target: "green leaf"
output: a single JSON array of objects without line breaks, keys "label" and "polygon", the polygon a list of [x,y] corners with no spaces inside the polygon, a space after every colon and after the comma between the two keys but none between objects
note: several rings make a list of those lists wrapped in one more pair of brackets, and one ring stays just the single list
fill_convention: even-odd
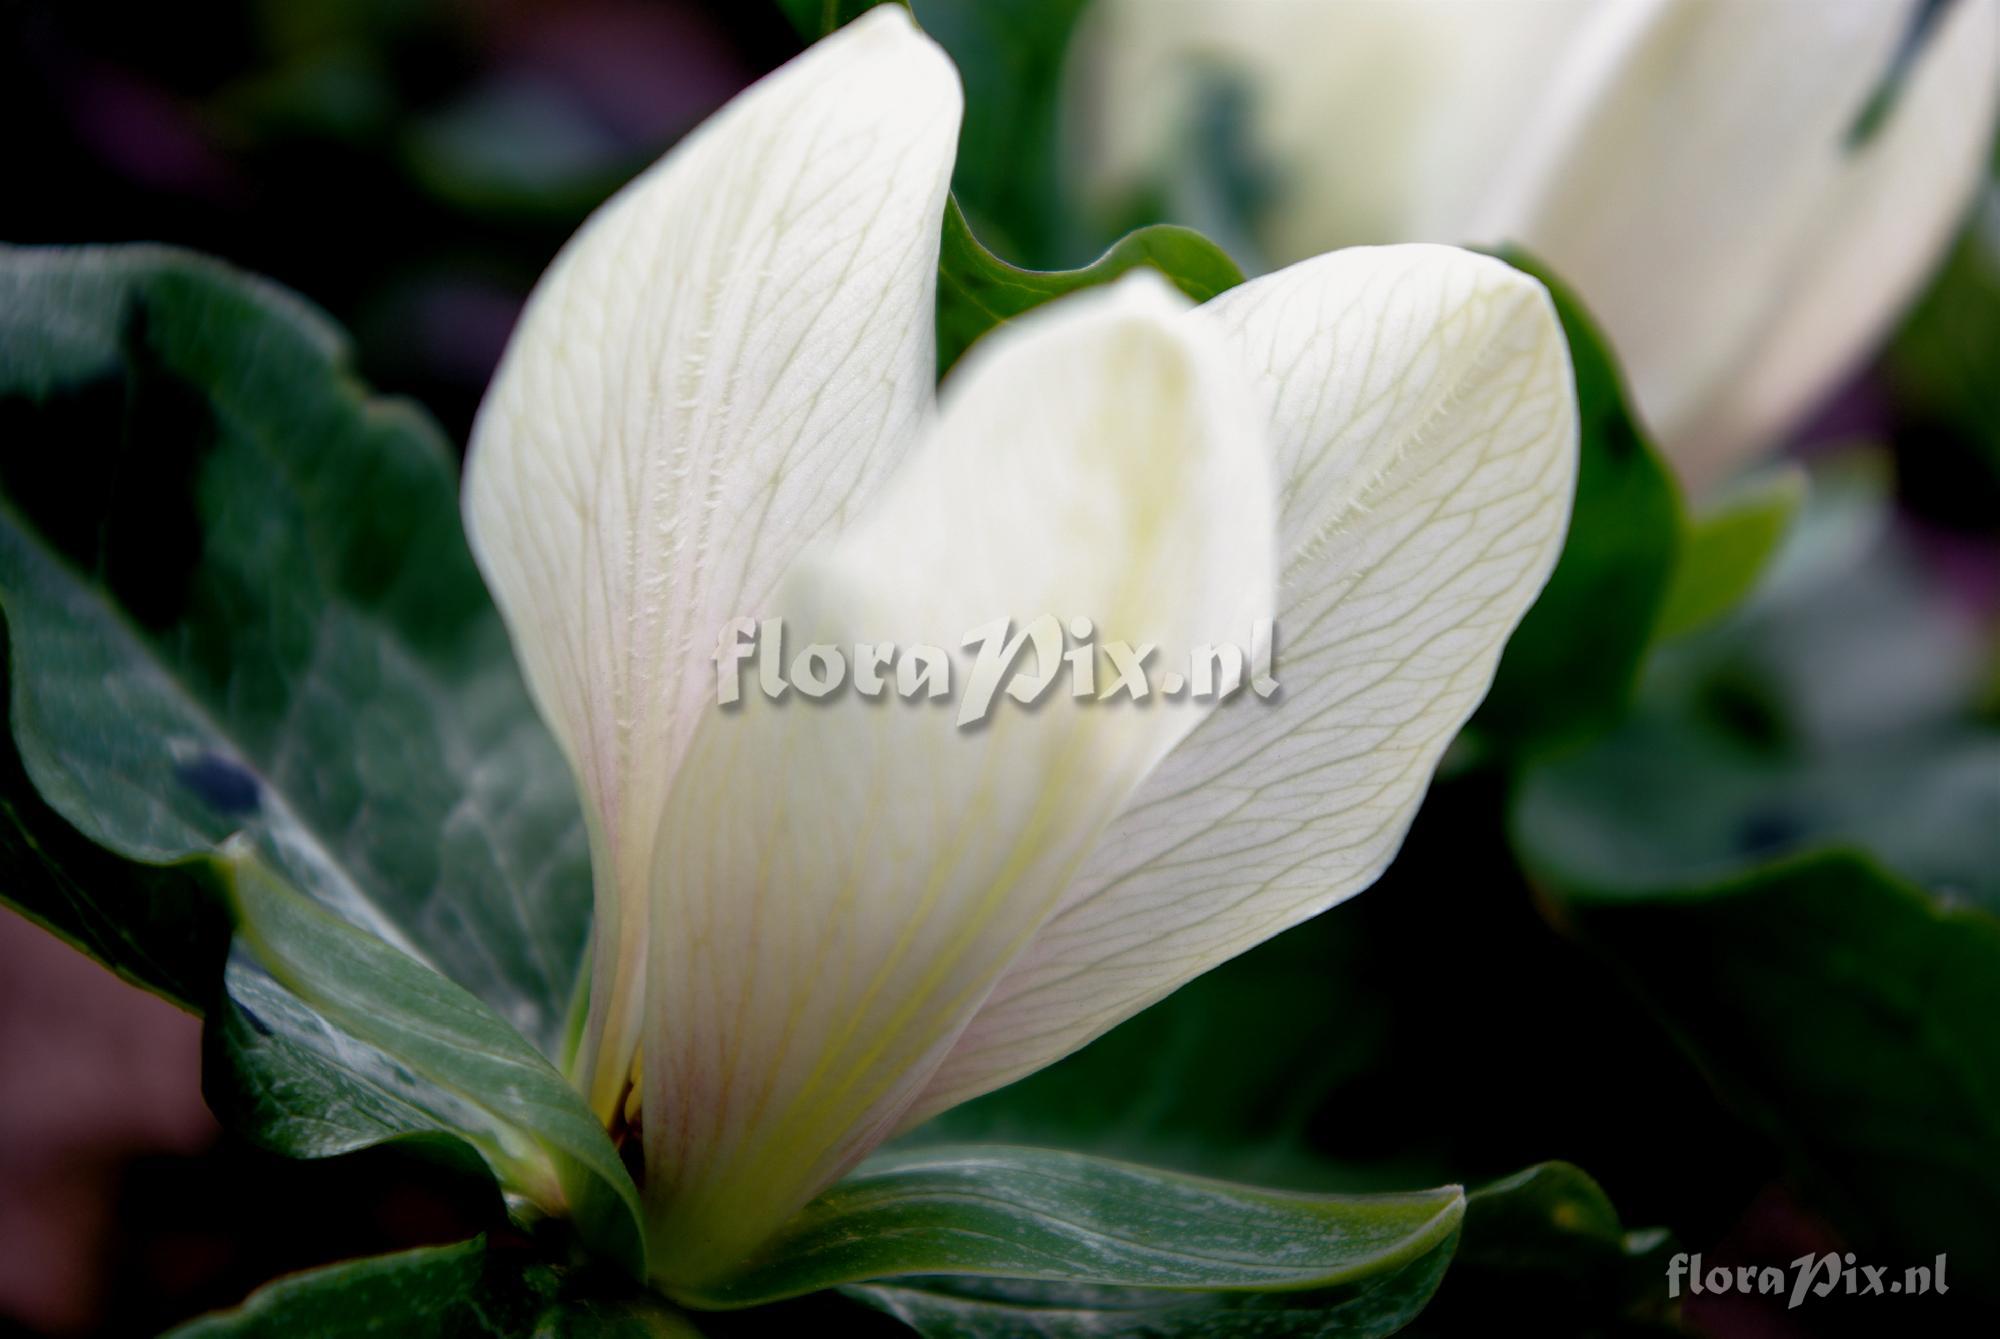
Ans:
[{"label": "green leaf", "polygon": [[448,1339],[698,1339],[699,1332],[686,1317],[659,1302],[622,1289],[594,1294],[564,1272],[519,1251],[498,1250],[480,1238],[458,1244],[417,1249],[343,1263],[282,1279],[257,1291],[239,1307],[197,1319],[170,1332],[166,1339],[348,1339],[356,1333],[439,1336]]},{"label": "green leaf", "polygon": [[703,1332],[692,1319],[651,1295],[621,1295],[607,1298],[588,1297],[558,1301],[539,1316],[531,1339],[701,1339]]},{"label": "green leaf", "polygon": [[1410,1261],[1345,1285],[1285,1292],[1185,1293],[1146,1289],[1110,1288],[958,1277],[938,1277],[844,1288],[843,1293],[893,1316],[928,1339],[1089,1339],[1108,1334],[1144,1335],[1149,1339],[1373,1339],[1401,1332],[1429,1303],[1453,1258],[1453,1238],[1449,1236]]},{"label": "green leaf", "polygon": [[223,996],[211,1012],[204,1032],[203,1091],[206,1102],[224,1125],[265,1150],[287,1157],[317,1158],[341,1155],[389,1142],[433,1139],[457,1144],[484,1167],[491,1167],[468,1140],[486,1120],[381,1050],[341,1031],[243,953],[228,963]]},{"label": "green leaf", "polygon": [[977,225],[979,234],[1012,256],[1037,266],[1066,266],[1088,257],[1104,244],[1105,236],[1082,237],[1078,211],[1069,205],[1060,122],[1067,54],[1087,0],[912,0],[919,24],[950,54],[965,87],[965,111],[953,181],[953,197]]},{"label": "green leaf", "polygon": [[[1486,860],[1508,858],[1470,854],[1464,814],[1412,835],[1412,848],[1430,852],[1431,868],[1399,868],[1405,886],[1296,927],[1197,979],[1068,1058],[936,1118],[905,1139],[1051,1144],[1207,1176],[1311,1190],[1366,1190],[1429,1183],[1551,1146],[1588,1148],[1593,1161],[1644,1146],[1662,1129],[1710,1140],[1714,1132],[1675,1121],[1673,1075],[1647,1065],[1649,1054],[1679,1059],[1652,1039],[1648,1021],[1584,955],[1554,937],[1511,882],[1495,890]],[[1469,1195],[1465,1231],[1440,1298],[1461,1298],[1456,1315],[1543,1289],[1536,1311],[1548,1314],[1559,1296],[1582,1334],[1664,1289],[1664,1273],[1638,1265],[1626,1246],[1658,1236],[1624,1233],[1604,1193],[1577,1169],[1549,1163]],[[1564,1010],[1581,1010],[1591,1021],[1537,1047],[1536,1064],[1484,1054],[1509,1044],[1520,1028]],[[1618,1109],[1620,1071],[1636,1078],[1649,1102],[1647,1117],[1583,1143],[1574,1132]],[[1504,1114],[1459,1100],[1461,1092],[1512,1081],[1533,1093]],[[1469,869],[1482,873],[1466,906],[1423,890]],[[1435,974],[1408,970],[1413,953],[1451,962],[1459,990],[1440,995]],[[1504,1002],[1471,1027],[1455,1013],[1468,993]],[[1442,859],[1426,836],[1451,833],[1459,848]],[[1519,901],[1518,914],[1495,914],[1494,906]],[[1604,1063],[1605,1046],[1621,1048],[1617,1065]]]},{"label": "green leaf", "polygon": [[1068,1339],[1116,1333],[1175,1336],[1341,1339],[1397,1333],[1414,1336],[1486,1336],[1498,1317],[1533,1317],[1537,1334],[1607,1334],[1606,1317],[1623,1317],[1631,1334],[1658,1317],[1665,1304],[1663,1252],[1670,1246],[1663,1232],[1627,1233],[1596,1183],[1573,1166],[1544,1163],[1471,1193],[1455,1254],[1447,1242],[1393,1272],[1377,1274],[1347,1288],[1207,1296],[955,1278],[933,1278],[846,1288],[842,1291],[898,1317],[921,1334],[942,1339]]},{"label": "green leaf", "polygon": [[1477,1189],[1470,1194],[1459,1248],[1436,1299],[1409,1333],[1410,1337],[1488,1334],[1493,1316],[1535,1315],[1538,1329],[1547,1334],[1597,1334],[1610,1318],[1665,1323],[1665,1259],[1674,1247],[1664,1230],[1626,1231],[1601,1187],[1579,1168],[1563,1163],[1543,1163]]},{"label": "green leaf", "polygon": [[992,1146],[924,1149],[882,1155],[822,1195],[739,1273],[680,1299],[703,1307],[740,1307],[881,1277],[949,1273],[1126,1288],[1258,1292],[1332,1287],[1396,1270],[1453,1238],[1464,1206],[1459,1188],[1372,1196],[1302,1195],[1184,1176],[1066,1152]]},{"label": "green leaf", "polygon": [[1774,470],[1726,494],[1696,517],[1686,533],[1654,635],[1659,638],[1677,637],[1716,620],[1742,602],[1766,568],[1804,500],[1806,481],[1804,472],[1794,467]]},{"label": "green leaf", "polygon": [[[60,852],[62,874],[41,878],[9,857],[10,899],[112,964],[187,1002],[202,991],[192,963],[213,951],[212,887],[134,868],[200,858],[240,831],[286,879],[343,917],[450,975],[552,1056],[559,1047],[588,928],[588,871],[580,814],[566,768],[531,707],[460,530],[452,456],[435,427],[410,406],[373,399],[353,378],[343,337],[296,298],[212,262],[162,248],[0,249],[0,594],[11,638],[10,722],[22,769],[50,811],[118,859],[78,860],[35,807],[12,800],[14,852]],[[161,919],[186,912],[199,947],[185,956]]]},{"label": "green leaf", "polygon": [[1574,294],[1538,261],[1510,249],[1501,258],[1548,285],[1569,343],[1579,405],[1579,472],[1575,502],[1564,550],[1546,587],[1509,642],[1489,694],[1467,730],[1479,748],[1519,758],[1550,752],[1588,738],[1618,721],[1629,701],[1674,575],[1683,522],[1678,486],[1640,428],[1607,341]]},{"label": "green leaf", "polygon": [[[344,1339],[366,1326],[378,1332],[402,1334],[450,1334],[480,1294],[486,1254],[484,1238],[453,1245],[417,1249],[335,1265],[277,1281],[257,1291],[237,1309],[197,1319],[170,1332],[166,1339]],[[468,1335],[519,1333],[509,1328],[490,1326],[459,1331]]]},{"label": "green leaf", "polygon": [[[208,857],[198,857],[160,866],[125,860],[83,837],[43,801],[21,764],[11,730],[0,730],[0,899],[116,971],[121,977],[196,1013],[210,996],[227,952],[230,926],[221,906],[222,876]],[[0,619],[0,682],[6,679],[9,655],[5,621]],[[117,890],[115,904],[107,904],[106,890]],[[0,699],[0,718],[10,714],[8,704]]]},{"label": "green leaf", "polygon": [[1131,232],[1085,268],[1061,271],[1034,271],[1016,267],[989,252],[973,234],[956,200],[947,203],[939,261],[938,348],[940,376],[949,371],[972,343],[996,325],[1064,294],[1110,282],[1141,265],[1154,267],[1195,303],[1204,302],[1243,281],[1242,272],[1226,254],[1196,231],[1170,225],[1154,225]]},{"label": "green leaf", "polygon": [[1942,902],[1854,852],[1803,855],[1708,884],[1646,891],[1562,886],[1559,914],[1577,935],[1607,955],[1747,1117],[1789,1154],[1815,1200],[1848,1232],[1856,1247],[1901,1262],[1948,1252],[1955,1272],[1988,1294],[2000,1270],[2000,1030],[2000,921],[1981,909]]},{"label": "green leaf", "polygon": [[1539,1164],[1474,1190],[1468,1197],[1466,1223],[1459,1261],[1465,1268],[1507,1273],[1516,1277],[1565,1275],[1574,1280],[1606,1259],[1625,1261],[1644,1257],[1667,1239],[1658,1228],[1628,1233],[1601,1187],[1581,1169],[1563,1162]]},{"label": "green leaf", "polygon": [[431,1128],[456,1132],[476,1147],[505,1185],[551,1214],[571,1217],[584,1240],[636,1276],[643,1276],[643,1233],[636,1189],[604,1130],[575,1091],[529,1043],[471,994],[391,946],[349,925],[279,881],[246,850],[232,862],[230,891],[242,942],[278,983],[343,1033],[380,1052],[381,1060],[344,1056],[350,1070],[375,1077],[402,1107],[379,1107],[369,1115],[388,1127],[415,1108],[431,1120]]},{"label": "green leaf", "polygon": [[[1388,1066],[1449,1066],[1476,1038],[1441,1040],[1371,973],[1407,954],[1411,940],[1369,933],[1356,915],[1311,920],[1203,977],[1050,1068],[942,1115],[910,1137],[1052,1142],[1202,1173],[1317,1190],[1413,1183],[1445,1166],[1485,1162],[1513,1147],[1490,1112],[1465,1109],[1443,1091],[1431,1098]],[[1548,1332],[1586,1334],[1661,1300],[1665,1276],[1652,1255],[1665,1240],[1659,1232],[1626,1232],[1601,1188],[1575,1167],[1546,1163],[1471,1193],[1457,1253],[1416,1333],[1483,1335],[1492,1314],[1523,1314],[1574,1319],[1572,1330],[1550,1325]],[[1060,1334],[1088,1326],[1083,1317],[1121,1306],[1120,1323],[1139,1324],[1137,1298],[1096,1299],[1018,1285],[999,1295],[956,1280],[850,1289],[929,1334]],[[1481,943],[1477,930],[1461,945],[1424,933],[1425,947],[1461,963],[1460,975],[1508,1000],[1520,996],[1519,972],[1547,973],[1547,959],[1513,960],[1516,945]],[[1577,1002],[1564,988],[1597,982],[1594,966],[1551,986],[1548,1004],[1515,1005],[1515,1019]],[[1327,1296],[1351,1327],[1397,1294],[1382,1283],[1373,1303]],[[1565,1142],[1564,1134],[1535,1127],[1544,1105],[1523,1104],[1514,1120],[1530,1129],[1529,1147]],[[1300,1300],[1291,1320],[1303,1334],[1349,1333]],[[1575,1093],[1552,1090],[1541,1101],[1560,1105],[1594,1092],[1602,1075],[1577,1073]],[[1337,1162],[1318,1147],[1332,1132],[1339,1152],[1360,1145],[1370,1152],[1366,1163]],[[1392,1089],[1406,1106],[1357,1118],[1357,1103],[1379,1108]],[[1390,967],[1387,974],[1410,992],[1435,990]],[[1194,1308],[1186,1320],[1200,1334],[1215,1322]],[[1143,1333],[1170,1332],[1150,1310]],[[1405,1060],[1403,1046],[1424,1047],[1429,1056]],[[1455,1141],[1448,1155],[1432,1145],[1447,1135]],[[1116,1331],[1110,1319],[1099,1316],[1096,1332]]]}]

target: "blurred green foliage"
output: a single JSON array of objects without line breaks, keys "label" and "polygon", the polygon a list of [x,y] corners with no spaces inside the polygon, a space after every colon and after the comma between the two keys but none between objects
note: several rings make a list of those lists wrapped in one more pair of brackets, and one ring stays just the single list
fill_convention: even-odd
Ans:
[{"label": "blurred green foliage", "polygon": [[1804,500],[1807,484],[1803,470],[1782,466],[1745,480],[1708,502],[1687,528],[1655,631],[1657,638],[1673,639],[1704,626],[1730,612],[1747,598],[1772,559]]},{"label": "blurred green foliage", "polygon": [[1666,599],[1682,549],[1683,514],[1678,487],[1637,421],[1608,342],[1575,295],[1542,264],[1517,250],[1503,256],[1548,286],[1570,347],[1577,388],[1579,469],[1575,499],[1563,552],[1543,591],[1509,642],[1487,697],[1467,729],[1478,755],[1532,756],[1569,745],[1609,726],[1622,714]]},{"label": "blurred green foliage", "polygon": [[1908,433],[1921,440],[1921,450],[1907,455],[1903,468],[1921,470],[1928,497],[1953,522],[1992,533],[2000,531],[2000,374],[2000,174],[1983,185],[1966,226],[1945,259],[1938,275],[1904,322],[1891,347],[1888,362],[1889,383],[1895,390],[1897,411]]},{"label": "blurred green foliage", "polygon": [[2000,1055],[1990,1023],[2000,1002],[2000,889],[1991,852],[2000,809],[2000,733],[1978,713],[1988,650],[1976,622],[1938,582],[1892,520],[1880,461],[1865,457],[1818,470],[1813,498],[1765,582],[1734,615],[1656,651],[1631,718],[1591,747],[1527,770],[1514,797],[1517,846],[1551,899],[1555,921],[1608,958],[1737,1108],[1787,1153],[1798,1179],[1853,1242],[1904,1262],[1948,1251],[1984,1289],[2000,1267],[2000,1104]]},{"label": "blurred green foliage", "polygon": [[1802,1184],[1866,1258],[1902,1265],[1946,1253],[1964,1286],[1994,1301],[2000,1264],[2000,1040],[1990,1022],[2000,1010],[2000,921],[1985,911],[1936,899],[1863,856],[1826,852],[1765,865],[1710,881],[1636,891],[1564,884],[1558,914],[1578,936],[1614,961],[1731,1100],[1788,1155]]},{"label": "blurred green foliage", "polygon": [[1529,771],[1520,789],[1516,821],[1531,850],[1569,884],[1653,888],[1689,885],[1831,842],[1859,844],[1911,879],[1944,895],[2000,911],[2000,873],[1992,860],[1992,823],[2000,813],[2000,731],[1979,715],[1990,647],[1977,620],[1935,576],[1888,511],[1887,484],[1876,457],[1860,457],[1816,472],[1814,497],[1767,579],[1748,603],[1722,622],[1657,649],[1631,716],[1594,746]]}]

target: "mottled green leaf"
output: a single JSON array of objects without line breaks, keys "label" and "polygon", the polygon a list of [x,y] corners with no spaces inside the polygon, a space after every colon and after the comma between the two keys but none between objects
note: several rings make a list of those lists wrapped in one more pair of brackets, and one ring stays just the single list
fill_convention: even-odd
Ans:
[{"label": "mottled green leaf", "polygon": [[[341,916],[450,975],[551,1055],[559,1045],[587,930],[588,884],[580,815],[565,767],[532,710],[460,530],[451,453],[434,427],[411,406],[374,399],[352,377],[342,336],[296,298],[214,263],[163,248],[0,250],[0,594],[11,638],[10,723],[23,770],[50,811],[121,860],[98,860],[86,882],[63,854],[64,887],[10,868],[11,899],[116,966],[185,1001],[201,989],[160,924],[165,898],[212,926],[198,880],[173,882],[119,862],[186,862],[241,831],[284,877]],[[15,848],[56,850],[43,813],[16,801]]]},{"label": "mottled green leaf", "polygon": [[1195,1178],[1064,1152],[998,1146],[917,1149],[882,1155],[822,1195],[737,1274],[681,1299],[705,1306],[734,1307],[798,1295],[837,1285],[902,1275],[962,1274],[1122,1288],[1254,1292],[1327,1288],[1395,1271],[1452,1238],[1464,1206],[1459,1188],[1372,1196],[1304,1195]]},{"label": "mottled green leaf", "polygon": [[[140,986],[197,1013],[206,1006],[227,951],[229,928],[222,904],[222,876],[210,858],[199,856],[159,866],[126,860],[89,841],[45,803],[24,770],[10,729],[0,733],[0,899]],[[4,622],[0,620],[0,682],[5,680],[9,656]],[[0,720],[10,714],[9,703],[0,699]]]}]

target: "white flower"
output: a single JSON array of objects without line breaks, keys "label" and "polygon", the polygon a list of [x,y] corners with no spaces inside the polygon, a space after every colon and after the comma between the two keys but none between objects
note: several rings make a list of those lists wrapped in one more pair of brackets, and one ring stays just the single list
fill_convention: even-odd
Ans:
[{"label": "white flower", "polygon": [[[1704,487],[1771,443],[1875,345],[1937,260],[1983,171],[2000,89],[2000,2],[1948,0],[1928,30],[1917,23],[1931,0],[1099,0],[1080,71],[1094,180],[1114,189],[1170,168],[1200,102],[1233,79],[1247,97],[1247,140],[1278,178],[1259,238],[1278,261],[1360,242],[1522,243],[1575,285],[1611,335],[1647,419],[1685,479]],[[1859,135],[1871,98],[1895,92],[1873,134]]]},{"label": "white flower", "polygon": [[[885,1136],[1050,1062],[1214,965],[1368,885],[1394,854],[1442,750],[1485,691],[1503,644],[1556,560],[1574,482],[1575,414],[1567,351],[1543,289],[1498,261],[1432,245],[1345,252],[1244,285],[1198,311],[1150,274],[1055,303],[989,335],[934,396],[934,286],[940,223],[961,108],[954,69],[899,8],[884,6],[747,91],[589,220],[539,284],[477,419],[464,490],[469,530],[540,707],[573,763],[591,826],[597,893],[590,1022],[573,1074],[603,1118],[614,1119],[639,1056],[653,1268],[668,1288],[720,1274]],[[1004,703],[976,730],[933,704],[841,694],[715,706],[717,638],[732,618],[782,615],[801,641],[958,645],[993,618],[1090,617],[1101,639],[1157,643],[1156,672],[1201,644],[1241,643],[1275,611],[1282,691],[1272,700],[1087,702],[1057,691],[1032,710]]]}]

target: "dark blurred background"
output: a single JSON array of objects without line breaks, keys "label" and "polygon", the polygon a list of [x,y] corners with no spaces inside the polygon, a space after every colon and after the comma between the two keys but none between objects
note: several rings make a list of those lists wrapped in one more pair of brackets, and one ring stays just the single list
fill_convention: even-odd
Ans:
[{"label": "dark blurred background", "polygon": [[[527,289],[588,209],[751,79],[797,52],[800,42],[776,5],[753,0],[243,0],[195,5],[14,2],[1,5],[0,106],[10,144],[0,238],[15,243],[162,241],[209,252],[296,289],[353,332],[360,374],[380,389],[420,400],[460,443]],[[1629,1226],[1663,1225],[1712,1263],[1779,1262],[1841,1243],[1792,1190],[1781,1155],[1722,1106],[1696,1068],[1605,970],[1548,926],[1506,852],[1494,780],[1474,774],[1439,785],[1402,858],[1380,888],[1184,991],[1178,1015],[1146,1016],[1093,1049],[1092,1068],[1056,1067],[998,1114],[970,1109],[958,1128],[1030,1136],[1062,1125],[1071,1141],[1222,1171],[1353,1186],[1480,1181],[1550,1157],[1579,1163],[1604,1185]],[[274,1160],[224,1139],[200,1100],[198,1021],[122,982],[19,917],[0,913],[0,1334],[142,1334],[241,1297],[276,1274],[352,1255],[462,1236],[500,1221],[489,1190],[411,1152],[379,1152],[314,1166]],[[1893,444],[1900,501],[1928,561],[1979,618],[2000,608],[2000,464],[1991,391],[1955,351],[2000,343],[2000,278],[1976,225],[1898,343],[1801,434],[1800,450],[1862,440]],[[981,91],[1010,70],[1012,30],[982,34],[961,3],[937,19],[991,56],[976,69],[956,45],[971,91],[960,194],[986,237],[1024,263],[1076,262],[1103,237],[1008,208],[1009,193],[1053,195],[1052,156]],[[1867,1308],[1795,1314],[1742,1299],[1690,1306],[1690,1327],[1717,1337],[1884,1333]],[[1110,1064],[1141,1074],[1170,1060],[1216,1073],[1203,1092],[1081,1086]],[[1240,1019],[1233,1053],[1177,1053],[1176,1017]],[[1220,1160],[1203,1142],[1219,1101],[1259,1131],[1251,1155]],[[1060,38],[1077,0],[1013,0],[993,22],[1033,13]],[[1040,1102],[1047,1122],[1025,1130],[1011,1113]]]},{"label": "dark blurred background", "polygon": [[[800,39],[775,6],[623,0],[242,0],[181,6],[84,2],[1,4],[0,115],[7,127],[9,185],[0,208],[0,239],[13,243],[164,241],[214,254],[300,291],[354,333],[359,373],[381,389],[419,399],[461,444],[487,378],[531,283],[588,209],[753,78],[797,53]],[[0,912],[0,1334],[143,1334],[240,1298],[275,1275],[363,1252],[460,1238],[499,1221],[489,1191],[415,1155],[383,1151],[316,1166],[274,1158],[226,1141],[201,1101],[199,1021],[125,983],[19,916]]]},{"label": "dark blurred background", "polygon": [[460,441],[524,293],[581,215],[750,80],[796,53],[800,41],[775,5],[632,0],[224,0],[194,5],[6,3],[8,33],[0,79],[14,184],[5,207],[5,237],[14,243],[159,240],[210,251],[304,293],[355,333],[363,374],[380,386],[421,398]]}]

